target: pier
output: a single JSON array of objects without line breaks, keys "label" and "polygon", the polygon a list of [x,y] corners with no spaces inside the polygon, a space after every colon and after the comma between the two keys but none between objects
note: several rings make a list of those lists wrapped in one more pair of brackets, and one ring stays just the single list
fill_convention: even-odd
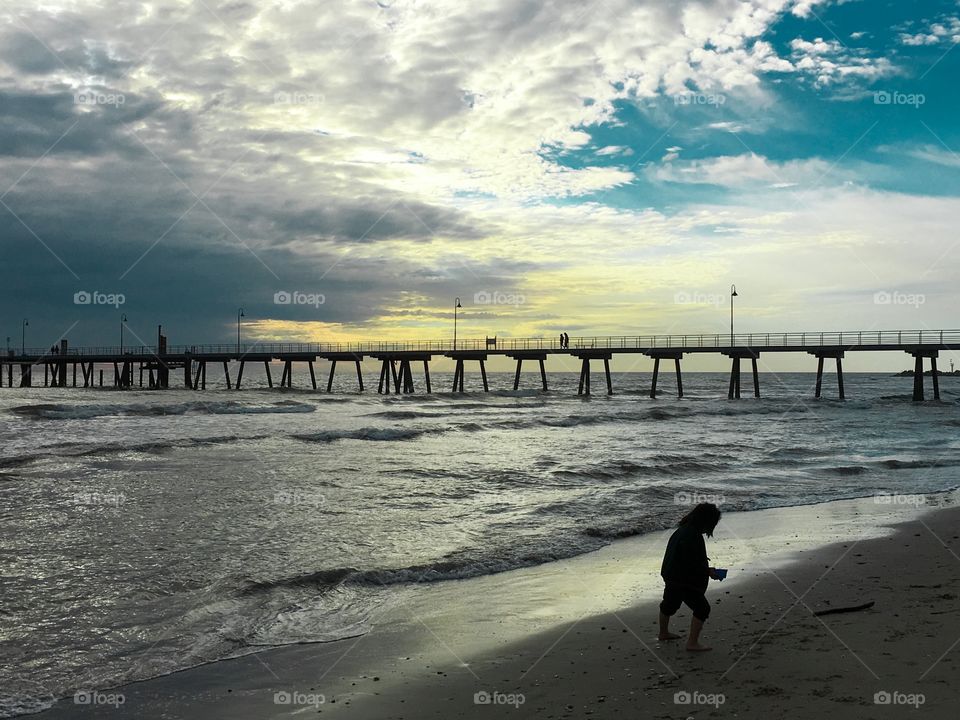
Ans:
[{"label": "pier", "polygon": [[[900,352],[914,360],[912,399],[925,400],[924,361],[929,361],[933,399],[940,399],[937,360],[941,351],[960,350],[960,330],[874,331],[573,337],[568,347],[561,348],[557,338],[494,338],[392,342],[322,343],[269,343],[169,346],[161,335],[157,346],[121,347],[70,347],[66,339],[50,349],[9,350],[0,360],[0,387],[34,387],[42,366],[45,387],[103,387],[105,366],[108,386],[123,388],[135,387],[169,388],[175,374],[182,372],[182,388],[205,390],[208,364],[221,365],[228,389],[241,390],[246,366],[262,364],[268,386],[273,387],[272,363],[282,363],[279,388],[293,388],[294,363],[308,366],[310,386],[318,390],[316,363],[329,362],[326,391],[331,393],[338,363],[355,365],[357,391],[365,391],[361,362],[367,357],[381,363],[377,391],[382,394],[418,392],[413,369],[422,363],[424,392],[431,393],[430,362],[436,357],[450,358],[455,364],[452,392],[463,392],[467,370],[479,370],[484,392],[490,390],[485,363],[491,356],[502,356],[517,361],[512,390],[519,390],[523,361],[538,362],[541,390],[548,391],[547,359],[553,355],[580,362],[578,394],[591,395],[591,361],[602,362],[607,394],[614,394],[610,363],[615,355],[645,355],[653,361],[650,396],[656,398],[661,361],[673,361],[678,398],[683,396],[681,361],[688,355],[716,354],[730,359],[728,399],[741,398],[741,362],[749,359],[754,397],[761,397],[758,362],[762,354],[801,353],[816,360],[815,398],[822,397],[825,360],[835,361],[838,399],[845,399],[842,362],[847,353]],[[236,364],[236,377],[231,379],[231,364]]]}]

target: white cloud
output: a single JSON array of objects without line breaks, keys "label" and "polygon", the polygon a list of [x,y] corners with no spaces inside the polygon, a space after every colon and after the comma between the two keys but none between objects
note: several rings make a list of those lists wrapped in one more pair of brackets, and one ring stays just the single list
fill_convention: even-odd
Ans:
[{"label": "white cloud", "polygon": [[917,146],[879,146],[877,151],[905,155],[912,158],[948,167],[960,167],[960,155],[941,146],[929,144]]},{"label": "white cloud", "polygon": [[864,50],[846,47],[836,40],[825,40],[819,37],[812,41],[796,38],[790,43],[794,65],[797,70],[813,77],[819,87],[852,80],[863,80],[870,81],[894,74],[896,69],[889,59],[881,57],[877,58],[869,56]]},{"label": "white cloud", "polygon": [[[323,5],[293,0],[277,5],[230,4],[213,15],[202,6],[186,5],[156,13],[127,13],[80,6],[77,11],[90,47],[109,47],[111,57],[143,60],[124,81],[132,91],[147,89],[198,118],[198,131],[206,137],[252,128],[292,137],[312,132],[319,141],[299,151],[317,175],[362,172],[364,180],[436,200],[469,191],[535,199],[581,195],[632,181],[631,172],[612,168],[565,169],[552,159],[549,150],[583,150],[591,138],[582,128],[612,120],[614,101],[690,91],[759,93],[764,72],[794,72],[794,60],[779,57],[770,43],[760,39],[786,11],[803,16],[823,0],[760,0],[710,3],[610,0],[586,7],[574,3],[558,6],[495,0],[485,3],[397,1],[387,7],[363,3]],[[825,60],[817,60],[817,72],[826,78],[871,71],[868,59],[828,68]],[[36,10],[26,21],[46,38],[58,19]],[[300,93],[317,101],[300,105],[273,103],[276,93]],[[387,157],[398,161],[373,167],[368,160]],[[416,163],[404,160],[414,154],[424,160]]]},{"label": "white cloud", "polygon": [[608,156],[620,154],[628,155],[632,155],[632,150],[624,146],[607,146],[599,148],[595,151],[595,155],[602,156]]},{"label": "white cloud", "polygon": [[665,159],[665,164],[648,168],[649,176],[653,179],[666,182],[715,185],[730,188],[786,188],[799,185],[812,186],[828,181],[835,182],[831,177],[829,164],[820,159],[798,160],[776,162],[753,153],[734,156],[724,156],[700,160],[692,160],[681,163],[672,162]]},{"label": "white cloud", "polygon": [[735,121],[718,121],[706,125],[707,129],[717,130],[735,133],[740,133],[747,129],[748,126],[744,123]]},{"label": "white cloud", "polygon": [[954,16],[945,16],[934,22],[922,20],[922,24],[927,26],[924,30],[914,33],[902,32],[899,37],[901,44],[908,46],[926,46],[937,45],[941,43],[960,43],[960,17]]},{"label": "white cloud", "polygon": [[798,17],[806,18],[814,14],[814,8],[820,5],[824,5],[831,0],[798,0],[791,9],[792,14]]}]

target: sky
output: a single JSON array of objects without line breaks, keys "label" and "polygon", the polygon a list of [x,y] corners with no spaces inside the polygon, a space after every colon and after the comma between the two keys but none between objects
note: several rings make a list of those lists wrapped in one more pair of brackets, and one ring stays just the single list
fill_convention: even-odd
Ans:
[{"label": "sky", "polygon": [[[737,332],[954,328],[956,321],[960,200],[960,96],[953,86],[960,69],[960,5],[954,0],[778,0],[533,2],[517,0],[392,0],[312,3],[193,0],[186,2],[6,2],[0,8],[0,334],[19,347],[26,317],[27,346],[46,347],[65,335],[73,345],[117,345],[121,314],[127,315],[127,343],[153,344],[159,322],[173,344],[232,342],[241,306],[247,339],[321,341],[449,338],[456,301],[460,337],[728,333],[730,285],[737,284]],[[861,366],[908,367],[900,357],[859,361]]]}]

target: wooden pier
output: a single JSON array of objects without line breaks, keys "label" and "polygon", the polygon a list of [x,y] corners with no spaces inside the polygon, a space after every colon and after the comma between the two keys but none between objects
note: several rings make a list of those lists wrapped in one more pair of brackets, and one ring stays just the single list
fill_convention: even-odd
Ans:
[{"label": "wooden pier", "polygon": [[[609,363],[615,355],[645,355],[653,361],[650,396],[656,398],[661,360],[673,361],[677,397],[683,397],[681,362],[685,356],[709,354],[725,356],[731,360],[728,399],[741,398],[741,362],[749,359],[755,397],[760,397],[758,362],[762,354],[802,353],[815,357],[817,371],[814,397],[822,397],[825,360],[835,360],[838,399],[845,399],[842,361],[848,352],[902,352],[914,358],[913,400],[925,400],[924,359],[930,362],[933,399],[940,400],[937,360],[942,351],[960,350],[960,330],[877,331],[580,337],[570,339],[570,346],[561,348],[556,338],[492,338],[459,340],[455,346],[448,340],[399,342],[348,343],[260,343],[245,345],[168,346],[161,335],[158,346],[125,348],[69,347],[66,339],[48,350],[10,351],[0,359],[0,387],[32,387],[42,365],[45,387],[103,387],[105,366],[112,369],[108,384],[118,388],[141,387],[157,389],[170,388],[171,373],[183,371],[183,387],[194,390],[206,390],[208,364],[221,365],[228,390],[241,390],[246,366],[262,364],[268,387],[274,387],[272,363],[282,363],[279,388],[293,388],[294,364],[307,365],[311,387],[318,390],[316,362],[329,362],[326,391],[332,392],[337,363],[352,363],[355,367],[358,392],[365,389],[361,364],[366,357],[378,361],[381,368],[376,391],[381,394],[418,392],[413,368],[422,363],[424,392],[431,393],[430,362],[437,356],[454,360],[453,393],[463,392],[466,372],[477,363],[484,391],[490,391],[485,362],[492,356],[502,356],[517,361],[512,390],[519,390],[523,361],[538,361],[542,391],[548,391],[546,361],[552,356],[564,357],[580,366],[578,394],[591,395],[591,361],[602,361],[607,395],[615,392]],[[236,377],[231,379],[231,364],[236,364]]]}]

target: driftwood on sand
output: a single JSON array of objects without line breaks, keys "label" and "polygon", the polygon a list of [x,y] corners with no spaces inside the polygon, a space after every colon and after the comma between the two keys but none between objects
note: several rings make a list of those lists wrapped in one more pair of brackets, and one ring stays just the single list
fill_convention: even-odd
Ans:
[{"label": "driftwood on sand", "polygon": [[853,612],[868,609],[874,606],[875,602],[871,601],[860,605],[828,609],[814,612],[814,616],[819,616],[842,613]]}]

